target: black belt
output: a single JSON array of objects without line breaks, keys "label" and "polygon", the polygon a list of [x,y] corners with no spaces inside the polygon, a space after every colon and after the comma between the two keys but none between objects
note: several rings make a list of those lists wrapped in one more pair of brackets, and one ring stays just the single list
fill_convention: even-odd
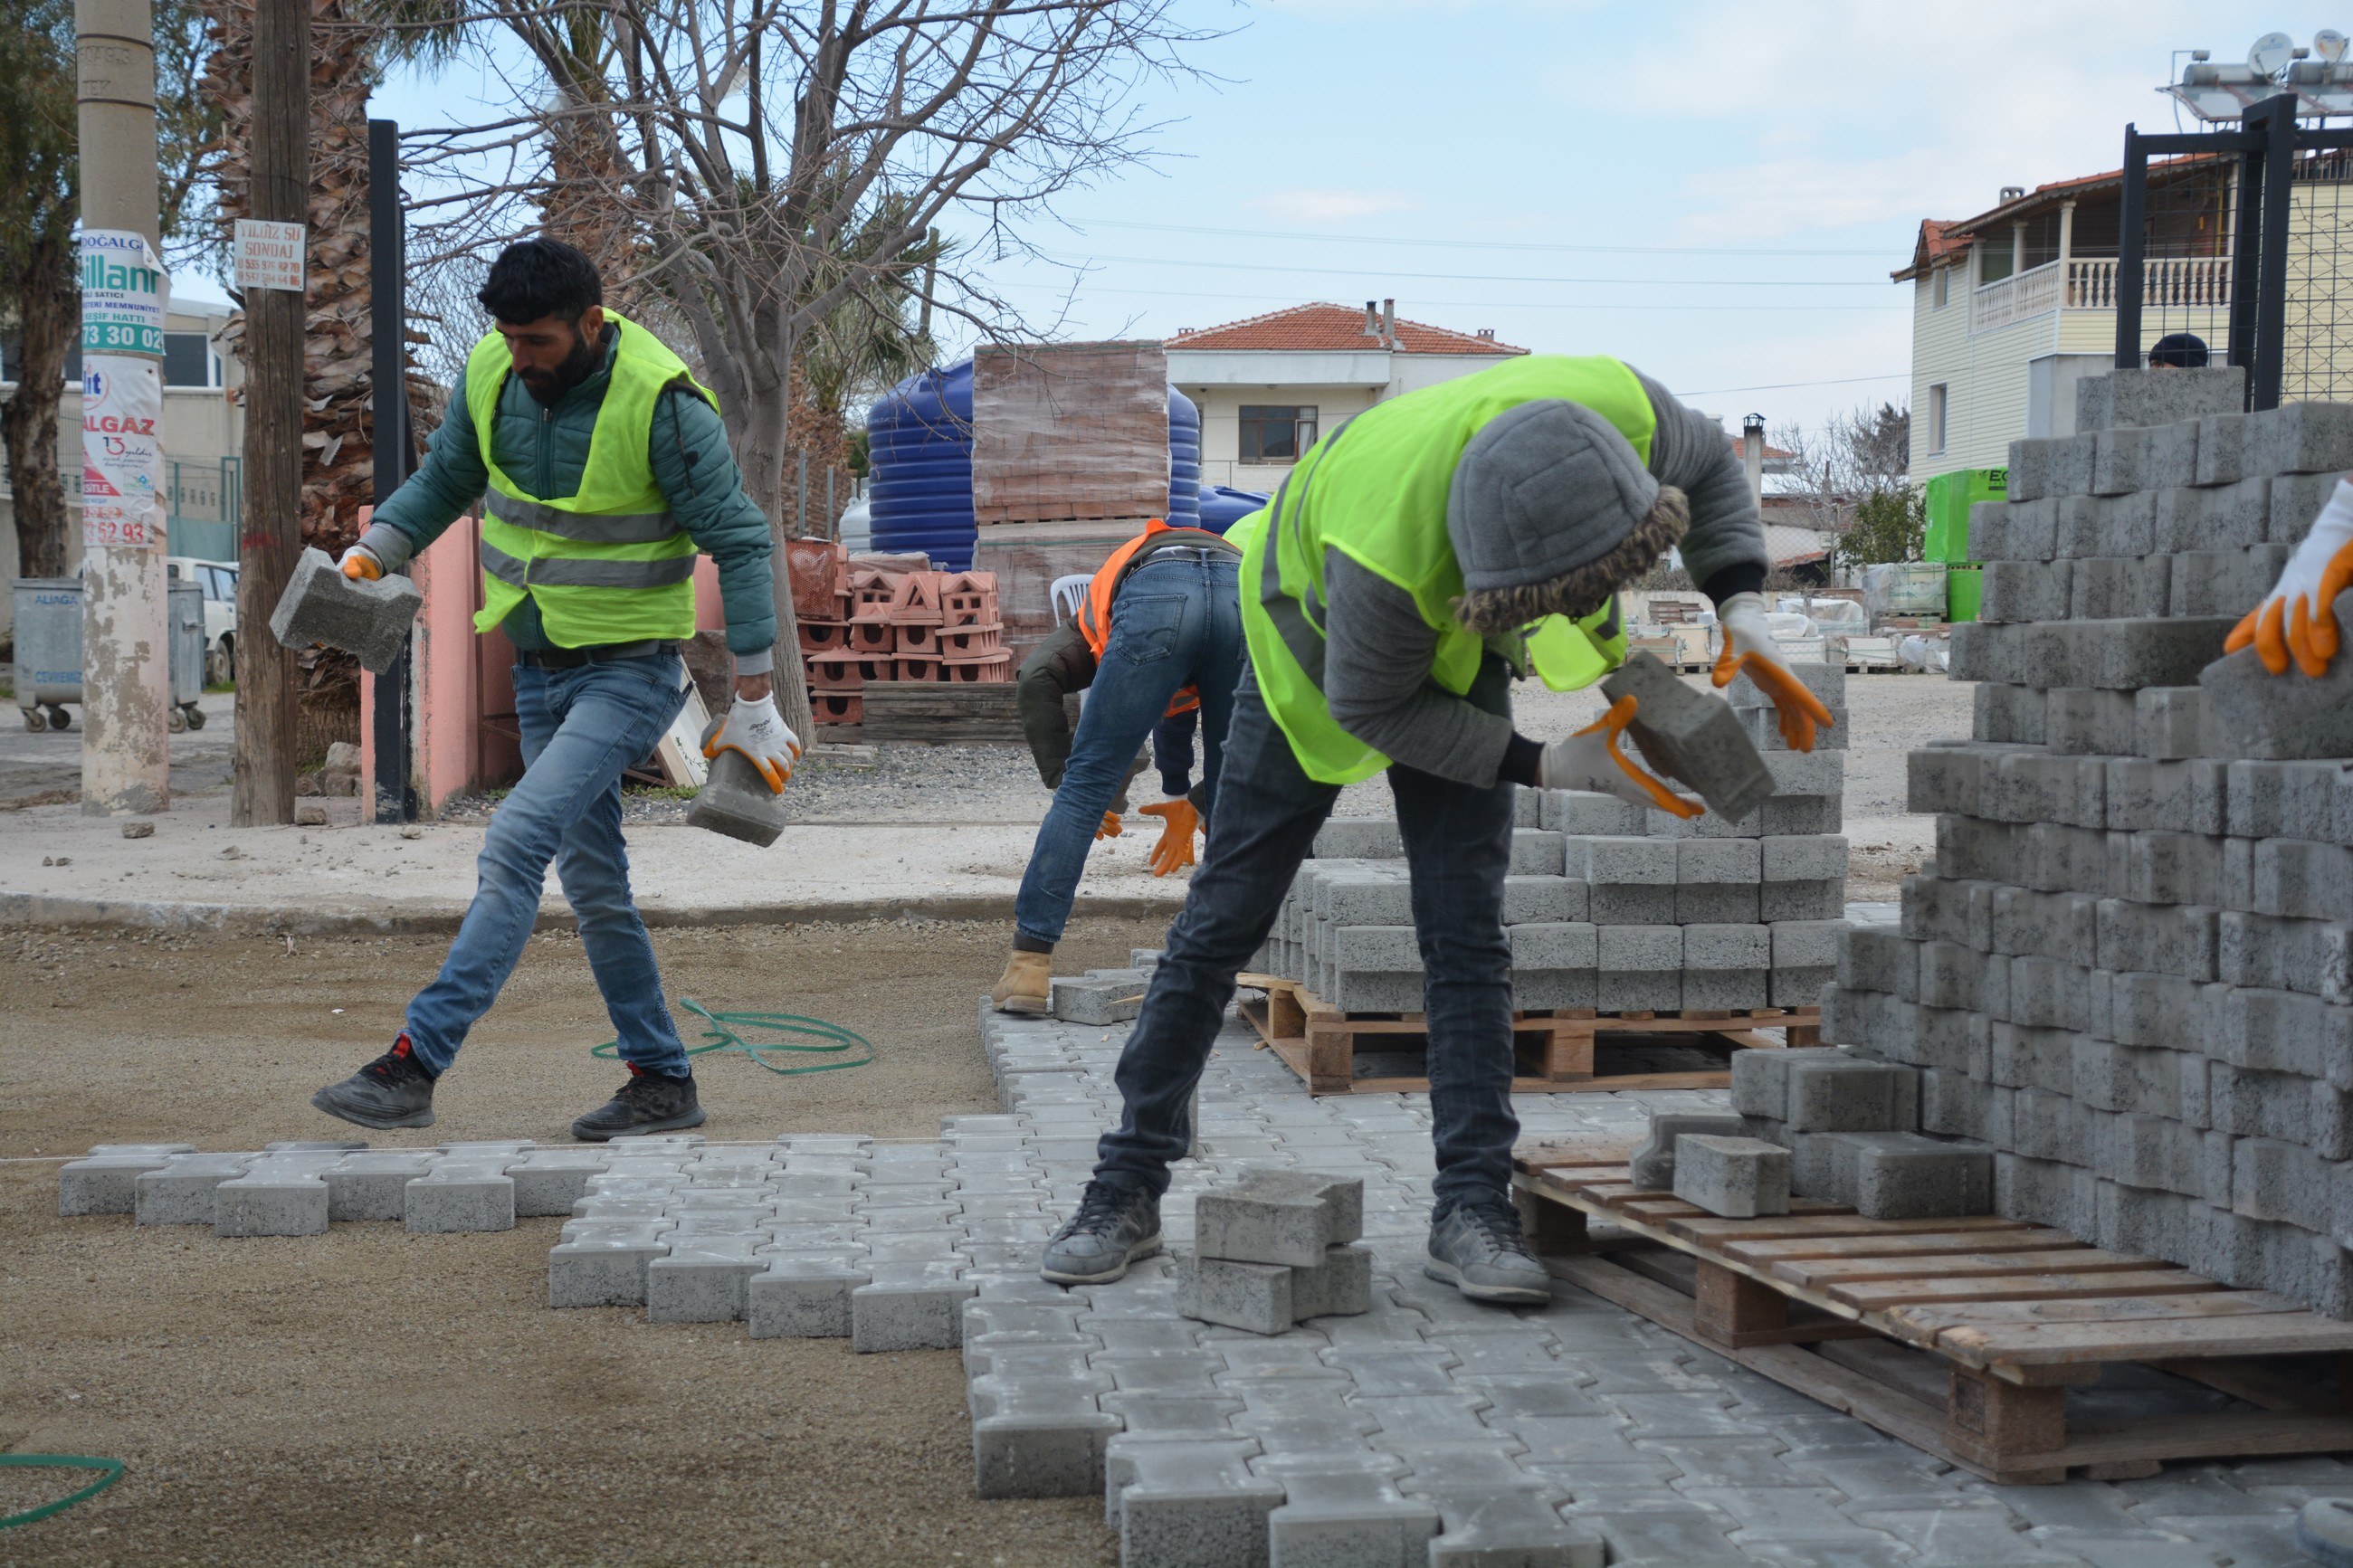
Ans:
[{"label": "black belt", "polygon": [[649,639],[634,642],[562,648],[518,650],[520,662],[544,669],[573,669],[588,664],[679,654],[682,646],[677,639]]},{"label": "black belt", "polygon": [[1171,544],[1158,547],[1145,553],[1137,563],[1139,566],[1164,558],[1195,557],[1203,561],[1228,560],[1239,563],[1240,555],[1232,551],[1215,547],[1186,544]]}]

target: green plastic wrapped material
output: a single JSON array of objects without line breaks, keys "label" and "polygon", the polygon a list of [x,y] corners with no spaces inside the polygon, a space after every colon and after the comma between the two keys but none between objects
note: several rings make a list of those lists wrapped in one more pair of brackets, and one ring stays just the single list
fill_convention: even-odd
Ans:
[{"label": "green plastic wrapped material", "polygon": [[1953,623],[1974,621],[1978,618],[1981,596],[1981,569],[1974,567],[1954,567],[1947,574],[1947,621]]},{"label": "green plastic wrapped material", "polygon": [[1972,503],[2007,499],[2007,469],[1996,468],[1958,469],[1932,477],[1924,486],[1926,518],[1924,546],[1926,560],[1957,565],[1969,563],[1968,547],[1968,511]]}]

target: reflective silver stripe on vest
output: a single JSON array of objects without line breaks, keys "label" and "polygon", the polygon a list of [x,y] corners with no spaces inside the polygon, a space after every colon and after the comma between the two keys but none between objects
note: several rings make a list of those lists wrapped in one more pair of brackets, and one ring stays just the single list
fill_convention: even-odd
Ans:
[{"label": "reflective silver stripe on vest", "polygon": [[681,531],[679,525],[669,511],[635,514],[592,514],[565,510],[542,502],[512,497],[493,491],[488,500],[492,517],[515,527],[589,543],[638,543],[660,542]]},{"label": "reflective silver stripe on vest", "polygon": [[630,561],[544,557],[527,563],[507,554],[484,540],[480,546],[480,559],[484,571],[515,587],[583,587],[644,589],[670,586],[691,579],[697,557],[692,553],[650,561]]}]

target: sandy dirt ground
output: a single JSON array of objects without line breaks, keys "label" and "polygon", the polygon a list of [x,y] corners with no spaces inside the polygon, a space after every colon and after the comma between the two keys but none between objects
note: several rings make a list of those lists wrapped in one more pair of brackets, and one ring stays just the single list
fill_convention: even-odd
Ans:
[{"label": "sandy dirt ground", "polygon": [[[955,1352],[854,1356],[844,1341],[749,1341],[740,1324],[650,1326],[636,1310],[548,1311],[543,1259],[561,1222],[529,1218],[510,1234],[411,1237],[395,1225],[339,1226],[323,1237],[222,1242],[204,1230],[55,1216],[55,1159],[99,1142],[185,1141],[212,1151],[353,1132],[310,1110],[309,1093],[377,1053],[443,951],[435,939],[130,939],[100,933],[10,932],[0,942],[0,1450],[114,1456],[131,1466],[113,1489],[56,1518],[0,1534],[0,1563],[289,1563],[1101,1564],[1117,1557],[1095,1500],[982,1503],[973,1496],[962,1364]],[[994,924],[878,924],[655,932],[670,992],[721,1010],[794,1011],[844,1024],[874,1040],[881,1059],[860,1070],[776,1079],[739,1058],[705,1058],[700,1075],[710,1137],[765,1138],[788,1130],[928,1139],[943,1115],[998,1110],[973,1025],[975,1000],[1000,968],[1007,934]],[[575,939],[541,936],[440,1088],[431,1131],[366,1135],[382,1146],[497,1136],[563,1141],[569,1120],[612,1091],[618,1071],[586,1048],[609,1034]],[[1070,966],[1108,965],[1160,939],[1156,923],[1096,919],[1074,923],[1063,954]],[[65,1472],[0,1471],[0,1511],[37,1504],[79,1484]]]}]

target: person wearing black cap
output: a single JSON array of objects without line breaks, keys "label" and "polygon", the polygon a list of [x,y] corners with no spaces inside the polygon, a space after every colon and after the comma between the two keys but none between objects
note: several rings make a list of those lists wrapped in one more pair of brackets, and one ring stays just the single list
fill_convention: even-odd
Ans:
[{"label": "person wearing black cap", "polygon": [[2149,351],[2148,364],[2151,369],[2174,368],[2202,369],[2210,363],[2210,349],[2203,340],[2192,333],[2183,331],[2168,334],[2158,341]]}]

